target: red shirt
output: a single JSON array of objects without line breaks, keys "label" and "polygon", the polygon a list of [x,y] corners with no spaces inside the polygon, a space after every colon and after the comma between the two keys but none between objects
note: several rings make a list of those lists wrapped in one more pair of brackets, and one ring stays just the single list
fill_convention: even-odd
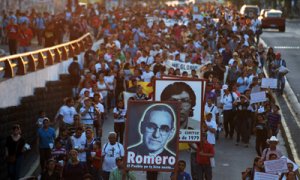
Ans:
[{"label": "red shirt", "polygon": [[197,152],[197,156],[196,160],[198,164],[205,165],[210,165],[210,157],[201,155],[199,154],[201,150],[205,153],[207,153],[214,154],[215,152],[214,153],[214,149],[213,145],[209,144],[207,141],[203,143],[203,148],[202,150],[199,143],[198,145]]},{"label": "red shirt", "polygon": [[32,30],[29,28],[25,28],[27,29],[22,30],[24,29],[20,29],[18,36],[19,41],[19,45],[22,46],[28,46],[32,43],[31,42],[33,35]]},{"label": "red shirt", "polygon": [[[92,163],[94,167],[98,170],[101,168],[101,164],[99,163],[102,161],[95,159],[93,159]],[[101,158],[101,150],[97,151],[96,150],[96,155],[95,156],[99,158]]]},{"label": "red shirt", "polygon": [[6,27],[7,31],[7,35],[9,39],[16,39],[14,40],[18,39],[18,25],[12,24],[10,24]]}]

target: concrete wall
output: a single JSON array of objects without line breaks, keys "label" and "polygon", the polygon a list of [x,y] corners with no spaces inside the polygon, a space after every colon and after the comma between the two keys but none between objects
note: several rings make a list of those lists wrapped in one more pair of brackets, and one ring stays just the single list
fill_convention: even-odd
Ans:
[{"label": "concrete wall", "polygon": [[[59,80],[59,75],[68,73],[68,67],[71,62],[72,62],[72,58],[68,60],[61,63],[46,67],[45,69],[37,70],[39,71],[29,73],[23,76],[16,76],[10,79],[1,82],[0,85],[0,100],[1,98],[0,104],[0,108],[3,108],[12,106],[16,106],[20,104],[20,100],[22,97],[29,96],[33,94],[35,88],[40,87],[45,87],[45,83],[48,81],[54,81]],[[82,64],[83,62],[83,53],[81,53],[78,57],[79,62]]]}]

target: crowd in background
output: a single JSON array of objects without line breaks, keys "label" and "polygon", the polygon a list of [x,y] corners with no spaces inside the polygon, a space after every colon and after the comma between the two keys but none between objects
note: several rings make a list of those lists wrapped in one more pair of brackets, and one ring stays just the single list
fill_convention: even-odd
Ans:
[{"label": "crowd in background", "polygon": [[[269,76],[280,80],[279,94],[283,92],[285,74],[280,72],[279,68],[286,65],[280,54],[274,51],[271,47],[267,50],[259,43],[260,23],[256,16],[250,17],[241,16],[235,8],[212,3],[196,4],[197,10],[192,6],[184,6],[175,8],[156,5],[145,6],[138,4],[130,7],[118,8],[108,11],[96,4],[52,16],[46,13],[42,14],[34,11],[14,14],[4,12],[0,19],[2,26],[1,37],[2,43],[9,43],[11,55],[17,52],[15,44],[18,44],[19,51],[25,52],[30,43],[22,44],[22,38],[27,37],[28,43],[36,35],[39,45],[47,47],[77,38],[87,32],[91,32],[97,40],[103,40],[98,50],[88,49],[84,55],[84,64],[80,64],[75,57],[69,67],[73,88],[73,97],[66,98],[65,103],[60,109],[55,119],[59,124],[59,135],[55,136],[55,130],[49,126],[50,121],[46,116],[47,112],[41,112],[39,120],[38,140],[42,175],[42,179],[138,179],[133,172],[125,171],[123,166],[126,113],[123,94],[124,90],[135,94],[132,100],[141,101],[153,98],[151,93],[145,93],[145,88],[153,88],[155,78],[161,78],[167,76],[182,78],[183,81],[190,78],[207,80],[205,110],[205,118],[202,122],[201,129],[205,133],[203,142],[191,145],[188,151],[197,151],[196,162],[187,161],[180,161],[181,165],[169,178],[174,179],[212,179],[212,172],[215,147],[218,137],[223,136],[232,140],[232,145],[255,148],[259,157],[255,159],[253,168],[247,169],[243,174],[243,179],[252,179],[255,171],[263,172],[262,161],[281,158],[282,154],[276,147],[278,141],[277,137],[281,124],[281,117],[280,110],[272,95],[274,90],[261,88],[261,80],[265,77],[264,68]],[[168,60],[201,65],[201,69],[189,72],[165,66]],[[267,101],[259,103],[251,103],[251,93],[266,91],[267,95]],[[114,121],[114,132],[107,134],[102,133],[103,124],[108,121]],[[159,172],[147,172],[147,179],[157,179]],[[281,176],[287,179],[293,179],[295,172],[292,170]],[[16,132],[17,127],[13,127],[14,134],[19,137],[20,131]],[[109,139],[108,143],[101,142],[102,136]],[[27,28],[26,32],[32,31],[30,37],[22,32]],[[256,138],[255,145],[249,143],[251,138]],[[139,82],[147,82],[146,86],[138,85]],[[16,160],[11,166],[19,165]],[[18,155],[23,153],[16,148]],[[192,171],[185,171],[187,166]],[[194,14],[200,15],[195,19]]]}]

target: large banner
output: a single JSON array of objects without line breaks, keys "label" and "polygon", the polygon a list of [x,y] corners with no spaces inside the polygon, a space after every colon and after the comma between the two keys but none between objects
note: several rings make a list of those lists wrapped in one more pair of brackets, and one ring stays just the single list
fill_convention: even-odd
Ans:
[{"label": "large banner", "polygon": [[176,61],[168,60],[168,62],[167,60],[165,64],[167,68],[167,69],[172,68],[176,69],[180,69],[181,72],[186,71],[189,73],[187,74],[191,74],[192,69],[193,70],[197,70],[195,71],[199,72],[202,66],[198,64],[187,63]]},{"label": "large banner", "polygon": [[174,171],[177,160],[178,148],[178,130],[180,114],[179,115],[180,104],[177,102],[166,102],[128,101],[128,107],[125,133],[126,133],[125,151],[126,157],[126,169],[131,170],[138,170],[145,171],[149,170],[153,171]]},{"label": "large banner", "polygon": [[204,100],[204,90],[206,82],[205,80],[195,79],[156,79],[155,82],[154,101],[170,101],[181,102],[180,115],[180,137],[179,142],[199,142],[201,133],[200,130],[200,123],[203,116]]}]

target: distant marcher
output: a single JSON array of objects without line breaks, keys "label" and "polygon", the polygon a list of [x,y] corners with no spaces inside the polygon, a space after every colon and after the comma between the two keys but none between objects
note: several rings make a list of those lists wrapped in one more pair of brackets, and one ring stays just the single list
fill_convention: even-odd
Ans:
[{"label": "distant marcher", "polygon": [[42,170],[44,170],[46,163],[51,157],[51,150],[54,146],[54,142],[56,135],[55,136],[55,131],[53,128],[49,127],[49,123],[50,123],[48,118],[45,118],[43,122],[43,127],[38,129],[38,136],[37,140],[39,149],[40,157],[40,165]]},{"label": "distant marcher", "polygon": [[189,173],[185,172],[186,164],[187,163],[183,160],[180,160],[178,161],[177,170],[174,171],[176,172],[172,172],[170,177],[171,179],[172,180],[191,180],[191,177]]},{"label": "distant marcher", "polygon": [[6,138],[5,151],[5,155],[7,163],[8,169],[8,174],[11,180],[18,180],[20,176],[20,172],[23,158],[23,154],[25,142],[24,138],[21,135],[21,129],[19,124],[15,124],[12,128],[12,132],[11,135]]},{"label": "distant marcher", "polygon": [[78,152],[74,149],[70,151],[69,156],[69,160],[65,165],[63,171],[62,176],[64,180],[82,180],[85,174],[88,173],[88,170],[85,164],[85,163],[79,161],[78,156]]},{"label": "distant marcher", "polygon": [[136,179],[135,175],[131,172],[127,170],[124,169],[124,164],[123,159],[122,157],[118,157],[117,156],[116,161],[117,168],[116,168],[110,173],[109,180],[134,180]]},{"label": "distant marcher", "polygon": [[77,98],[77,96],[79,92],[79,88],[78,88],[81,77],[81,71],[80,64],[78,62],[78,57],[76,56],[74,57],[73,58],[73,62],[69,65],[68,70],[69,73],[71,77],[71,82],[72,88],[73,98]]}]

